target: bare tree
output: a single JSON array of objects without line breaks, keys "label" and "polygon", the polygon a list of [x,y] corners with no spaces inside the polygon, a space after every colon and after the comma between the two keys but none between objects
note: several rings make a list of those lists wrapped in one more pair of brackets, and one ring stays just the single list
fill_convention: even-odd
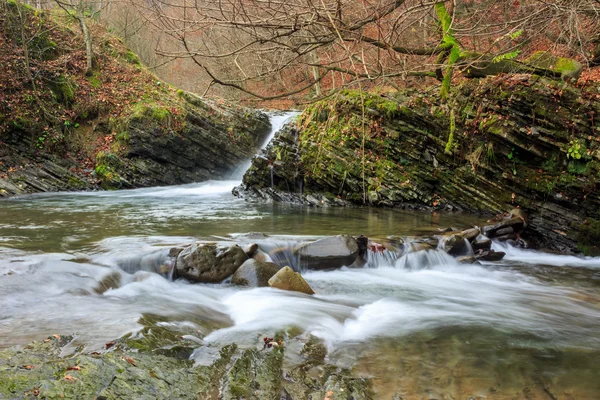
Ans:
[{"label": "bare tree", "polygon": [[92,3],[85,0],[54,0],[58,6],[65,10],[68,13],[74,10],[74,17],[76,18],[81,29],[86,51],[86,75],[90,75],[93,72],[94,64],[93,39],[88,29],[86,18],[86,11],[91,8]]},{"label": "bare tree", "polygon": [[[173,39],[166,47],[158,48],[158,54],[170,60],[188,60],[207,76],[209,87],[215,84],[236,89],[262,99],[280,98],[317,88],[326,80],[346,85],[358,82],[395,81],[412,76],[435,77],[442,81],[451,79],[453,72],[457,71],[470,78],[505,72],[533,72],[558,76],[552,70],[533,66],[516,59],[546,37],[552,37],[552,49],[578,55],[584,62],[597,63],[597,54],[591,54],[593,33],[599,32],[599,0],[534,0],[528,1],[454,0],[450,1],[404,0],[151,0],[139,4],[138,8],[151,24]],[[266,93],[258,89],[266,82],[279,82],[278,93]]]}]

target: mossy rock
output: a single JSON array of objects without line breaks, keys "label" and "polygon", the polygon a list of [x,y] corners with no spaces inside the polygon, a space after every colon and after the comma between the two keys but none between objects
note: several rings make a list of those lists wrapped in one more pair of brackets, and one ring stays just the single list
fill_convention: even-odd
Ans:
[{"label": "mossy rock", "polygon": [[130,50],[128,50],[125,54],[125,59],[130,63],[139,66],[143,65],[142,64],[139,58],[135,53]]},{"label": "mossy rock", "polygon": [[583,67],[581,63],[573,59],[556,56],[543,51],[539,51],[530,56],[525,62],[530,65],[539,68],[547,69],[561,74],[562,80],[571,79],[577,80],[581,74]]},{"label": "mossy rock", "polygon": [[588,218],[587,221],[579,226],[578,246],[578,250],[582,251],[583,255],[594,256],[600,256],[600,221],[594,219]]},{"label": "mossy rock", "polygon": [[73,103],[75,99],[75,94],[77,89],[77,85],[71,81],[68,77],[64,75],[60,75],[59,77],[53,80],[48,80],[48,85],[50,89],[55,100],[60,103],[67,105],[69,105]]}]

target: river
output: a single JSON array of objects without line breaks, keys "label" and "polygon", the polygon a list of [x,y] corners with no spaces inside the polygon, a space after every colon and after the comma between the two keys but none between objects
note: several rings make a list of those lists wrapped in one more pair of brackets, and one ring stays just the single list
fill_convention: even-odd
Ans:
[{"label": "river", "polygon": [[[270,236],[259,242],[264,249],[344,233],[382,239],[389,235],[407,237],[450,226],[466,227],[483,222],[481,216],[457,213],[435,213],[363,208],[307,208],[290,205],[248,203],[230,194],[239,180],[106,192],[40,194],[0,201],[0,347],[22,345],[55,333],[76,335],[76,341],[90,350],[102,348],[105,342],[140,328],[139,317],[146,313],[167,317],[173,324],[195,328],[203,340],[198,346],[236,342],[244,346],[256,346],[263,334],[292,327],[325,340],[331,362],[352,368],[359,375],[373,377],[377,398],[461,398],[462,393],[479,393],[487,398],[535,398],[600,399],[600,259],[560,256],[493,245],[508,254],[502,262],[479,265],[458,265],[453,258],[435,251],[408,254],[398,258],[378,257],[366,268],[302,273],[317,294],[309,296],[267,288],[243,289],[226,284],[212,285],[191,284],[154,273],[170,247],[198,241],[226,242],[239,239],[247,232],[262,232]],[[98,295],[93,290],[102,278],[115,271],[121,276],[121,286]],[[202,363],[202,350],[193,355]]]}]

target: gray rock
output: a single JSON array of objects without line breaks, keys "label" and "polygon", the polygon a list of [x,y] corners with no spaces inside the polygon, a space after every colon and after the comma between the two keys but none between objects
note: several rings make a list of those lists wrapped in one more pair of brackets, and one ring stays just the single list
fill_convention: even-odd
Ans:
[{"label": "gray rock", "polygon": [[442,248],[449,254],[454,256],[463,255],[468,251],[468,247],[462,234],[454,233],[450,233],[452,234],[448,234],[441,239]]},{"label": "gray rock", "polygon": [[502,260],[504,258],[505,254],[504,252],[497,252],[493,250],[489,250],[491,251],[485,251],[481,252],[474,257],[478,260],[488,261],[491,262],[498,261]]},{"label": "gray rock", "polygon": [[472,242],[472,248],[475,250],[484,249],[489,250],[491,247],[492,243],[491,239],[487,238],[480,238],[482,239],[477,239]]},{"label": "gray rock", "polygon": [[309,269],[315,269],[319,270],[326,269],[334,269],[353,264],[357,257],[359,252],[359,248],[357,242],[352,236],[346,235],[338,235],[340,236],[327,237],[302,246],[296,250],[296,254],[300,257],[300,265]]},{"label": "gray rock", "polygon": [[263,262],[252,259],[249,259],[244,262],[236,271],[233,275],[232,280],[232,284],[241,286],[260,287],[265,287],[269,286],[268,280],[275,275],[281,268],[281,267],[273,263],[267,262]]},{"label": "gray rock", "polygon": [[249,258],[252,258],[257,251],[259,247],[258,244],[255,243],[244,247],[244,250],[246,254]]},{"label": "gray rock", "polygon": [[462,231],[462,236],[470,242],[477,238],[480,234],[480,230],[477,228],[472,228]]},{"label": "gray rock", "polygon": [[456,259],[458,263],[463,264],[473,264],[478,263],[478,261],[475,257],[471,256],[461,256]]},{"label": "gray rock", "polygon": [[243,249],[235,245],[229,247],[219,246],[213,243],[190,246],[179,253],[175,268],[176,276],[182,277],[194,282],[211,283],[219,283],[234,273],[248,258]]},{"label": "gray rock", "polygon": [[514,232],[520,232],[524,227],[524,221],[520,218],[511,218],[509,219],[503,220],[498,223],[494,225],[490,225],[483,227],[483,234],[488,237],[493,238],[499,235],[496,233],[501,230],[509,227],[513,228]]},{"label": "gray rock", "polygon": [[311,295],[315,293],[313,290],[300,274],[292,270],[290,267],[286,266],[286,267],[280,269],[274,276],[270,278],[268,282],[269,286],[278,289],[291,291],[295,291]]}]

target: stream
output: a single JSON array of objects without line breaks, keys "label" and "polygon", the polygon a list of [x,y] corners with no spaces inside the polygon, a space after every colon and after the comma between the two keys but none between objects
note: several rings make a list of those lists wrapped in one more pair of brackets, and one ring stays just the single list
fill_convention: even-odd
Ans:
[{"label": "stream", "polygon": [[[493,244],[508,255],[502,262],[460,266],[453,258],[436,251],[423,251],[396,257],[372,256],[367,268],[302,272],[317,294],[312,296],[266,288],[242,289],[228,284],[192,284],[153,273],[171,247],[198,241],[249,241],[244,235],[253,231],[270,235],[258,242],[262,249],[290,246],[304,241],[345,233],[383,239],[389,235],[404,237],[420,235],[450,226],[467,227],[486,221],[479,215],[362,208],[310,208],[281,204],[255,204],[233,197],[230,190],[241,182],[239,171],[233,180],[119,191],[39,194],[0,201],[0,347],[20,345],[54,334],[76,334],[76,342],[91,350],[103,348],[105,342],[140,329],[139,316],[147,313],[167,317],[172,324],[195,328],[202,340],[193,356],[200,364],[207,355],[200,348],[235,342],[242,346],[256,346],[264,335],[291,328],[321,338],[329,349],[329,362],[352,368],[358,375],[372,377],[378,398],[461,398],[462,393],[494,393],[500,399],[517,398],[527,392],[534,398],[600,399],[600,259],[554,255]],[[103,277],[115,271],[121,276],[121,286],[98,295],[93,289]],[[286,121],[285,117],[274,121],[274,130]]]}]

